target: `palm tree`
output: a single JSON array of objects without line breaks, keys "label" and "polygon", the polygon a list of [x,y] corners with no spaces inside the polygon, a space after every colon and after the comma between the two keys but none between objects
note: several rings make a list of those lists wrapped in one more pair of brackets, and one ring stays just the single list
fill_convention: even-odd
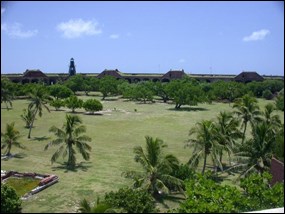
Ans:
[{"label": "palm tree", "polygon": [[14,124],[15,126],[15,122],[10,123],[12,124],[7,124],[6,127],[6,133],[1,133],[1,149],[7,148],[5,152],[6,157],[11,155],[11,151],[12,145],[20,148],[24,149],[25,147],[21,145],[18,141],[20,135],[19,131],[15,129]]},{"label": "palm tree", "polygon": [[26,128],[30,128],[31,126],[31,124],[33,120],[34,114],[33,110],[28,108],[29,109],[24,109],[23,112],[24,112],[21,116],[21,118],[25,121],[26,125],[25,126]]},{"label": "palm tree", "polygon": [[242,121],[243,134],[242,139],[242,145],[245,139],[245,134],[247,129],[248,121],[253,127],[253,123],[256,121],[260,121],[260,116],[259,118],[260,113],[256,98],[253,97],[247,94],[242,97],[243,98],[238,98],[235,102],[233,106],[233,108],[236,108],[237,110],[235,112]]},{"label": "palm tree", "polygon": [[32,93],[30,94],[31,100],[30,104],[29,104],[28,108],[34,112],[33,118],[31,122],[29,131],[28,138],[32,137],[31,136],[31,132],[33,125],[35,119],[37,114],[41,117],[42,116],[43,106],[49,113],[50,111],[47,105],[45,105],[49,102],[49,98],[46,92],[43,88],[37,88],[39,89],[34,89]]},{"label": "palm tree", "polygon": [[108,204],[104,202],[100,202],[100,200],[98,197],[96,204],[92,206],[85,198],[84,199],[80,201],[79,207],[78,211],[82,213],[118,213],[115,211],[120,211],[119,209],[115,209],[113,208]]},{"label": "palm tree", "polygon": [[216,168],[217,165],[222,171],[222,165],[217,155],[220,154],[222,147],[221,145],[217,143],[217,137],[215,134],[215,126],[213,121],[208,120],[204,120],[201,122],[197,123],[197,126],[193,127],[189,132],[189,137],[196,133],[196,137],[188,140],[186,146],[193,147],[194,147],[193,156],[189,159],[188,164],[192,167],[196,168],[198,166],[200,159],[204,158],[204,161],[202,170],[202,174],[204,174],[208,155],[211,155],[211,158],[215,168]]},{"label": "palm tree", "polygon": [[230,156],[235,145],[237,139],[242,137],[242,133],[238,130],[239,123],[238,119],[233,117],[233,114],[229,112],[220,112],[218,116],[217,117],[218,121],[215,124],[215,134],[217,138],[218,143],[222,145],[223,149],[220,153],[220,161],[222,164],[222,160],[223,150],[228,151],[227,152],[229,157],[229,165],[231,165],[231,156]]},{"label": "palm tree", "polygon": [[134,147],[135,161],[141,164],[143,168],[143,172],[139,173],[134,171],[122,172],[125,177],[134,179],[134,188],[143,187],[154,196],[158,196],[163,193],[169,193],[169,187],[173,186],[180,190],[183,184],[183,181],[175,177],[170,175],[173,170],[177,169],[179,165],[178,159],[174,156],[170,154],[164,156],[162,149],[166,147],[166,146],[162,140],[158,138],[154,139],[152,137],[146,136],[146,147],[145,152],[141,146]]},{"label": "palm tree", "polygon": [[234,155],[237,157],[238,163],[234,168],[241,168],[242,170],[241,175],[238,177],[244,176],[253,171],[257,171],[258,173],[262,173],[266,170],[269,170],[270,165],[273,152],[275,146],[276,136],[273,134],[274,132],[271,126],[264,121],[262,121],[254,126],[252,130],[252,138],[248,140],[245,144],[240,145],[238,152]]},{"label": "palm tree", "polygon": [[76,159],[75,155],[76,153],[73,146],[76,146],[76,148],[80,153],[85,160],[90,160],[90,155],[87,151],[91,151],[91,147],[85,142],[91,142],[91,138],[85,135],[80,135],[86,131],[85,126],[81,125],[82,121],[78,116],[66,115],[66,121],[63,126],[63,130],[54,126],[51,127],[49,131],[54,133],[57,138],[49,143],[45,146],[45,150],[49,148],[50,146],[54,145],[58,145],[64,143],[64,145],[61,145],[57,151],[52,155],[51,162],[54,163],[61,154],[64,158],[68,154],[67,167],[69,169],[73,169],[76,163]]},{"label": "palm tree", "polygon": [[12,102],[14,95],[14,87],[11,82],[11,81],[6,78],[2,78],[1,76],[1,104],[3,101],[6,105],[6,109],[9,110],[9,108],[8,103],[12,109]]},{"label": "palm tree", "polygon": [[272,115],[275,109],[275,106],[272,104],[270,103],[266,105],[263,113],[264,119],[266,123],[272,127],[274,132],[277,133],[281,127],[281,121],[279,115]]}]

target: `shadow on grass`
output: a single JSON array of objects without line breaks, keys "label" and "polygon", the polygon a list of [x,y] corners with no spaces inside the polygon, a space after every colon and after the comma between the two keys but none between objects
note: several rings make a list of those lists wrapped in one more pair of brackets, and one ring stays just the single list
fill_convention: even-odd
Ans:
[{"label": "shadow on grass", "polygon": [[2,155],[1,156],[1,161],[6,161],[13,158],[22,159],[28,156],[24,153],[18,153],[16,154],[12,154],[8,156]]},{"label": "shadow on grass", "polygon": [[36,141],[45,141],[51,138],[49,137],[44,136],[42,137],[34,137],[33,140]]},{"label": "shadow on grass", "polygon": [[167,110],[176,111],[208,111],[208,109],[207,108],[195,107],[181,107],[178,109],[174,108],[170,108]]},{"label": "shadow on grass", "polygon": [[164,208],[170,209],[169,205],[167,205],[166,201],[171,201],[177,203],[182,202],[180,201],[185,200],[185,196],[181,193],[177,192],[179,193],[172,193],[168,195],[162,195],[164,196],[158,195],[156,195],[155,198],[156,202],[164,206]]},{"label": "shadow on grass", "polygon": [[102,98],[101,101],[116,101],[120,98],[112,97],[108,97],[110,98],[107,97],[103,100]]},{"label": "shadow on grass", "polygon": [[94,116],[103,116],[104,114],[103,113],[95,112],[94,113],[86,112],[87,113],[83,113],[83,115]]},{"label": "shadow on grass", "polygon": [[59,109],[57,110],[53,109],[49,110],[52,111],[57,112],[66,111],[63,109]]},{"label": "shadow on grass", "polygon": [[91,162],[81,162],[75,166],[75,167],[71,169],[67,168],[66,162],[64,163],[56,163],[60,165],[61,166],[54,166],[52,167],[52,171],[63,170],[64,170],[64,173],[73,172],[78,172],[79,170],[82,171],[86,171],[92,166]]},{"label": "shadow on grass", "polygon": [[28,154],[22,153],[18,153],[13,156],[13,157],[18,159],[22,159],[28,156],[26,155]]}]

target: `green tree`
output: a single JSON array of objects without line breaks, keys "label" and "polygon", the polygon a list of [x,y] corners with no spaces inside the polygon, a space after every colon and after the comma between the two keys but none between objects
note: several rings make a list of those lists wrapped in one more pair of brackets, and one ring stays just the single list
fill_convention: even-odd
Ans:
[{"label": "green tree", "polygon": [[103,108],[103,106],[100,101],[99,101],[95,99],[90,99],[86,100],[83,104],[83,108],[87,111],[91,112],[91,114],[94,114],[95,111],[101,111]]},{"label": "green tree", "polygon": [[155,202],[150,194],[146,191],[142,189],[121,188],[116,192],[112,191],[106,194],[105,195],[105,203],[110,205],[114,208],[120,209],[125,212],[130,213],[152,213],[156,211],[155,206]]},{"label": "green tree", "polygon": [[239,177],[246,176],[248,173],[253,172],[263,173],[264,171],[269,170],[272,156],[275,145],[276,140],[276,136],[273,131],[271,126],[264,121],[256,123],[252,130],[252,138],[246,141],[246,143],[239,146],[235,155],[238,161],[237,165],[234,166],[234,168],[239,168],[242,170]]},{"label": "green tree", "polygon": [[1,182],[1,213],[19,213],[21,210],[21,206],[22,202],[20,198],[17,195],[15,190],[11,187]]},{"label": "green tree", "polygon": [[238,98],[235,102],[233,106],[236,110],[235,112],[240,119],[242,120],[243,134],[242,139],[242,143],[243,143],[245,139],[245,135],[247,128],[248,123],[252,123],[250,124],[253,125],[253,123],[260,120],[260,113],[259,108],[257,104],[257,100],[253,97],[247,94],[242,97],[243,98]]},{"label": "green tree", "polygon": [[31,132],[37,113],[41,118],[43,109],[44,107],[49,113],[50,111],[47,105],[50,99],[46,92],[47,91],[42,88],[39,88],[37,91],[35,88],[31,94],[30,93],[31,101],[28,107],[31,111],[31,108],[33,113],[34,111],[33,121],[32,119],[31,125],[29,131],[28,138],[32,137],[31,136]]},{"label": "green tree", "polygon": [[237,118],[234,118],[232,113],[223,111],[222,113],[221,111],[217,117],[217,121],[215,124],[215,134],[217,138],[218,143],[222,145],[224,147],[223,148],[220,152],[220,162],[222,163],[223,150],[225,150],[228,154],[229,159],[229,163],[231,166],[231,154],[233,153],[233,149],[236,143],[236,140],[242,137],[242,133],[239,130],[239,122]]},{"label": "green tree", "polygon": [[154,94],[151,88],[151,83],[149,82],[140,82],[135,84],[135,87],[133,87],[132,94],[133,99],[140,101],[143,101],[143,103],[147,103],[145,102],[148,101],[152,102]]},{"label": "green tree", "polygon": [[249,209],[246,198],[242,194],[237,188],[227,185],[222,185],[214,181],[209,178],[211,174],[207,173],[203,176],[200,174],[196,174],[193,178],[185,181],[186,191],[186,200],[181,202],[178,209],[174,210],[177,213],[226,213],[241,212]]},{"label": "green tree", "polygon": [[132,178],[134,181],[134,187],[136,188],[141,187],[145,189],[155,197],[160,195],[169,193],[169,186],[174,186],[178,189],[182,190],[181,188],[183,184],[182,180],[170,175],[173,171],[178,168],[179,164],[178,159],[174,156],[170,154],[164,156],[162,149],[166,147],[166,146],[162,140],[158,138],[154,139],[152,137],[146,136],[146,147],[145,152],[141,146],[134,147],[135,161],[141,164],[143,168],[143,172],[138,172],[132,171],[124,172],[123,175],[128,178]]},{"label": "green tree", "polygon": [[169,99],[169,92],[167,90],[167,83],[156,82],[156,84],[155,82],[153,88],[156,95],[162,98],[163,102],[166,103]]},{"label": "green tree", "polygon": [[81,108],[83,104],[83,100],[80,99],[76,96],[74,95],[70,97],[66,99],[65,98],[65,103],[66,107],[72,110],[72,113],[76,112],[75,111],[75,109],[80,108]]},{"label": "green tree", "polygon": [[196,174],[194,178],[185,181],[186,189],[186,200],[180,203],[179,208],[173,211],[177,213],[237,213],[261,210],[264,209],[270,209],[284,206],[284,183],[280,183],[276,184],[272,187],[270,187],[269,182],[271,178],[270,174],[264,173],[261,175],[255,173],[241,180],[240,185],[240,190],[236,187],[234,187],[217,183],[210,178],[211,174],[206,173],[206,176],[201,176],[200,174]]},{"label": "green tree", "polygon": [[33,120],[34,118],[34,114],[33,110],[28,108],[29,109],[24,109],[23,111],[23,115],[22,113],[21,117],[26,124],[25,126],[26,128],[30,128]]},{"label": "green tree", "polygon": [[192,156],[189,160],[188,163],[191,167],[195,168],[198,166],[200,159],[204,159],[202,171],[202,174],[204,174],[206,166],[207,161],[207,157],[210,155],[215,168],[216,168],[217,165],[222,171],[224,169],[223,168],[221,163],[218,157],[218,154],[221,154],[221,149],[223,148],[217,141],[217,137],[215,134],[215,125],[213,121],[207,120],[203,120],[203,121],[198,123],[195,127],[191,128],[189,132],[189,136],[191,136],[195,135],[195,137],[188,140],[186,146],[190,147],[194,147],[194,150]]},{"label": "green tree", "polygon": [[267,89],[263,91],[262,96],[264,99],[270,100],[274,97],[273,96],[272,92],[268,89]]},{"label": "green tree", "polygon": [[116,94],[118,91],[117,84],[118,86],[117,80],[112,76],[106,76],[101,79],[100,80],[99,86],[99,90],[102,94],[103,95],[102,100],[104,100],[107,96]]},{"label": "green tree", "polygon": [[264,112],[262,112],[264,119],[267,124],[271,126],[272,130],[274,133],[275,134],[278,132],[281,127],[281,121],[279,115],[273,115],[274,109],[275,111],[275,106],[272,104],[270,103],[265,106]]},{"label": "green tree", "polygon": [[73,91],[74,94],[74,96],[77,91],[83,91],[84,89],[85,81],[84,77],[80,74],[76,74],[76,75],[69,77],[67,81],[64,82],[64,85]]},{"label": "green tree", "polygon": [[284,113],[284,87],[278,94],[276,98],[275,103],[277,109],[283,111]]},{"label": "green tree", "polygon": [[45,146],[45,150],[51,147],[49,146],[62,144],[53,155],[51,159],[51,163],[54,163],[58,158],[61,154],[65,158],[68,154],[67,167],[69,169],[74,169],[76,162],[76,158],[75,156],[76,152],[73,146],[75,146],[84,159],[89,161],[90,155],[88,151],[91,151],[91,146],[86,143],[91,141],[91,138],[85,135],[80,135],[86,131],[85,126],[81,125],[82,121],[78,116],[74,115],[75,116],[66,114],[66,121],[61,129],[54,126],[51,127],[49,131],[55,133],[56,139],[52,141]]},{"label": "green tree", "polygon": [[58,84],[54,84],[54,85],[49,86],[49,91],[50,95],[56,98],[57,99],[64,99],[70,97],[73,93],[73,91],[67,87],[68,86]]},{"label": "green tree", "polygon": [[61,107],[65,106],[65,102],[63,100],[59,99],[55,99],[50,102],[50,106],[55,107],[56,111],[58,111]]},{"label": "green tree", "polygon": [[189,80],[185,79],[181,80],[174,80],[167,84],[167,93],[169,93],[170,98],[174,100],[175,105],[175,109],[180,109],[181,106],[184,105],[196,106],[199,102],[204,102],[205,100],[205,93],[204,95],[202,88],[198,85],[199,84],[194,82],[194,83]]},{"label": "green tree", "polygon": [[13,122],[10,124],[6,124],[6,132],[4,133],[1,132],[1,149],[2,149],[6,148],[5,155],[10,156],[11,154],[11,150],[12,146],[15,146],[24,149],[25,147],[21,145],[18,141],[20,134],[18,130],[14,128],[15,123]]},{"label": "green tree", "polygon": [[14,85],[11,81],[6,78],[2,78],[1,76],[1,103],[3,103],[3,101],[6,105],[6,109],[9,110],[9,105],[11,109],[12,107],[12,101],[14,98],[14,89],[13,85]]},{"label": "green tree", "polygon": [[282,123],[281,128],[277,134],[276,135],[276,144],[274,149],[274,153],[273,153],[276,158],[280,160],[284,163],[284,123],[283,125]]},{"label": "green tree", "polygon": [[245,178],[241,179],[240,186],[244,191],[244,193],[243,191],[244,196],[249,203],[250,205],[250,209],[246,211],[269,209],[283,207],[284,207],[284,183],[278,183],[273,186],[273,187],[269,185],[272,177],[268,172],[263,172],[265,173],[259,174],[254,173]]},{"label": "green tree", "polygon": [[80,202],[78,211],[82,213],[116,213],[114,209],[108,204],[104,202],[100,202],[99,198],[98,197],[96,204],[92,206],[86,199],[81,200]]}]

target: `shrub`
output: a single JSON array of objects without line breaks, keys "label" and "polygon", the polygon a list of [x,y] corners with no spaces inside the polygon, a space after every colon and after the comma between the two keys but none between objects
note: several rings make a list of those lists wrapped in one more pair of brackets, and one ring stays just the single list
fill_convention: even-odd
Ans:
[{"label": "shrub", "polygon": [[264,99],[270,100],[274,97],[273,96],[272,92],[268,89],[267,89],[263,91],[262,96]]},{"label": "shrub", "polygon": [[103,106],[100,101],[99,101],[95,99],[90,99],[86,100],[83,104],[83,108],[87,111],[91,112],[92,114],[96,111],[99,111],[103,109]]},{"label": "shrub", "polygon": [[1,213],[18,213],[21,209],[21,199],[17,195],[15,190],[11,187],[5,184],[2,184],[1,182]]},{"label": "shrub", "polygon": [[114,208],[122,208],[128,213],[147,213],[156,212],[155,206],[155,202],[151,195],[146,191],[144,190],[135,189],[127,188],[122,188],[115,192],[111,191],[105,195],[105,203],[109,204]]}]

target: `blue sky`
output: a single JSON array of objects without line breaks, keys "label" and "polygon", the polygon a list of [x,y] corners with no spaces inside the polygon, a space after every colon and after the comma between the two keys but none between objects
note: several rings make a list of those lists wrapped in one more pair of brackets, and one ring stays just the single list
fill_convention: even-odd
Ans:
[{"label": "blue sky", "polygon": [[39,69],[47,73],[67,73],[70,58],[74,57],[77,73],[99,73],[106,69],[117,69],[126,73],[165,73],[171,69],[184,69],[186,73],[205,74],[238,74],[242,71],[256,71],[260,74],[271,75],[284,75],[284,2],[162,2],[94,2],[34,2],[1,2],[1,73],[22,73],[27,69]]}]

